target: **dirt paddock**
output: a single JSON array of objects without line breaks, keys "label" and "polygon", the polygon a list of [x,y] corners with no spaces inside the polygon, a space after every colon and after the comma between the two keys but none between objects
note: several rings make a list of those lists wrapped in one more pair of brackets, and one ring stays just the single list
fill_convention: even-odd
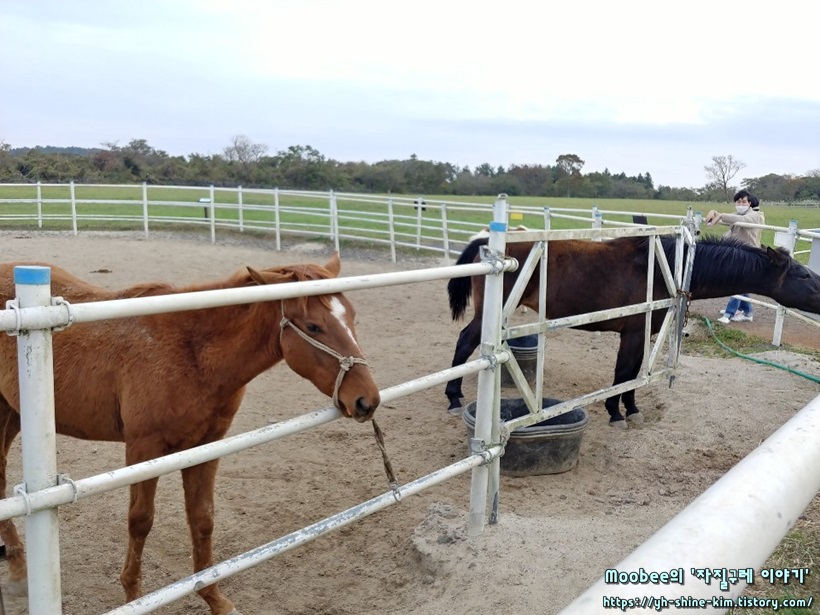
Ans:
[{"label": "dirt paddock", "polygon": [[[514,613],[555,613],[639,545],[820,392],[820,385],[783,370],[739,359],[711,359],[686,354],[686,343],[674,387],[660,382],[636,392],[646,419],[642,426],[624,431],[610,429],[602,402],[587,408],[592,418],[584,434],[578,467],[561,475],[501,479],[500,522],[473,539],[466,539],[465,524],[469,501],[469,472],[221,583],[243,615],[466,614],[481,608]],[[219,562],[387,491],[385,473],[370,425],[343,420],[223,459],[217,477],[215,556]],[[32,259],[52,262],[104,287],[121,287],[150,279],[185,283],[226,276],[244,264],[259,267],[298,262],[323,262],[330,253],[324,245],[300,244],[278,253],[263,241],[222,240],[216,247],[200,238],[97,234],[69,235],[8,232],[0,234],[3,261]],[[449,367],[460,324],[450,320],[444,281],[348,292],[358,312],[358,334],[381,389]],[[127,490],[119,490],[60,508],[62,585],[66,615],[106,612],[125,601],[118,578],[126,547]],[[467,434],[462,420],[447,413],[443,385],[381,406],[376,415],[397,477],[404,484],[467,455]],[[548,338],[547,395],[567,399],[611,384],[618,337],[563,330]],[[179,475],[160,479],[155,523],[143,559],[144,588],[148,592],[191,573],[191,556]],[[253,381],[229,434],[236,434],[329,405],[329,400],[282,364]],[[59,438],[58,470],[78,480],[123,465],[124,446]],[[357,275],[435,266],[439,260],[415,255],[395,265],[373,252],[342,250],[342,275]],[[818,376],[820,365],[805,356],[772,350],[763,357]],[[790,319],[783,338],[820,348],[820,334]],[[203,600],[190,595],[158,612],[178,615],[208,612]],[[21,482],[19,439],[10,458],[9,485]],[[26,613],[26,600],[6,598],[7,613]],[[716,318],[722,299],[693,306]],[[475,377],[465,380],[467,402],[475,393]],[[758,308],[754,325],[765,329],[767,316]],[[5,565],[0,562],[3,584],[8,579]]]}]

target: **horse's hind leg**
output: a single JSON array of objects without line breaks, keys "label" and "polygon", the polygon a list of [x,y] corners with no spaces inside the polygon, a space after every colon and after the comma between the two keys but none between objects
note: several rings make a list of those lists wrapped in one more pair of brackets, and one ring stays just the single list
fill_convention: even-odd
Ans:
[{"label": "horse's hind leg", "polygon": [[[213,566],[212,535],[214,527],[214,483],[218,462],[216,460],[181,470],[185,497],[185,505],[193,546],[193,558],[194,572]],[[222,593],[217,584],[214,583],[197,592],[208,603],[214,615],[225,615],[231,613],[237,613],[232,602]]]},{"label": "horse's hind leg", "polygon": [[[637,378],[643,358],[643,352],[644,336],[642,330],[633,332],[621,332],[620,344],[616,362],[615,377],[613,383],[615,385]],[[625,427],[624,418],[619,409],[619,401],[623,400],[627,419],[637,421],[641,419],[640,412],[635,402],[635,391],[634,389],[619,395],[615,395],[605,400],[605,406],[610,416],[610,424],[620,427]]]},{"label": "horse's hind leg", "polygon": [[[9,567],[9,582],[5,588],[8,594],[14,596],[22,596],[27,594],[27,568],[24,547],[12,519],[0,521],[0,536],[5,546],[5,554]],[[19,414],[13,410],[4,398],[0,395],[0,497],[6,497],[6,480],[8,452],[15,438],[20,430],[20,421]]]},{"label": "horse's hind leg", "polygon": [[[481,318],[476,317],[465,327],[461,331],[457,342],[452,365],[454,367],[464,364],[472,354],[480,343],[481,329]],[[455,409],[461,407],[461,398],[463,398],[462,388],[461,387],[463,378],[457,378],[448,382],[446,386],[445,393],[450,403],[448,409]]]}]

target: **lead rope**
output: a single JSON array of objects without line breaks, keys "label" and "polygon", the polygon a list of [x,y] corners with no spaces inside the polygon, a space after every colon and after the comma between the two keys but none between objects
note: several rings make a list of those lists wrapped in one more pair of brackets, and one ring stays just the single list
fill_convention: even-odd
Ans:
[{"label": "lead rope", "polygon": [[383,433],[375,420],[371,419],[373,424],[374,432],[377,444],[382,455],[384,467],[387,476],[388,484],[392,491],[395,502],[400,502],[401,498],[400,486],[397,477],[396,477],[386,451]]},{"label": "lead rope", "polygon": [[[345,357],[333,349],[310,337],[285,316],[284,300],[281,304],[282,317],[280,324],[280,347],[282,343],[282,337],[285,327],[289,326],[303,339],[313,346],[331,355],[339,361],[340,369],[335,382],[332,399],[334,407],[339,409],[338,394],[344,376],[354,364],[368,365],[366,359],[352,356]],[[394,499],[398,502],[401,498],[399,486],[385,447],[383,433],[375,421],[371,419],[377,444],[381,452],[388,483],[393,493]]]}]

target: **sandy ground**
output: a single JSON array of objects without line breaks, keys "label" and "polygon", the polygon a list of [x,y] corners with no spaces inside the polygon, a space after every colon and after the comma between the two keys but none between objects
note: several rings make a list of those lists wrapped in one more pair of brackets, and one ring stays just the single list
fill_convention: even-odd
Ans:
[{"label": "sandy ground", "polygon": [[[227,580],[221,586],[244,614],[334,615],[359,614],[466,614],[489,608],[511,613],[556,613],[641,543],[820,392],[820,385],[785,371],[739,359],[713,359],[687,355],[685,345],[674,387],[659,383],[638,391],[638,402],[647,417],[643,426],[622,432],[609,428],[603,404],[592,405],[577,468],[564,474],[501,479],[500,520],[477,538],[466,539],[465,524],[469,501],[469,472]],[[215,556],[220,561],[388,491],[382,461],[369,425],[339,421],[223,460],[217,478]],[[326,260],[329,251],[322,245],[301,244],[279,253],[267,242],[223,240],[215,247],[203,239],[83,234],[79,236],[11,232],[0,234],[0,252],[4,260],[33,259],[51,261],[103,286],[120,287],[149,279],[183,283],[226,276],[238,267]],[[359,337],[382,389],[448,367],[461,324],[450,320],[444,281],[348,293],[357,308]],[[125,551],[127,491],[121,490],[63,507],[59,511],[64,614],[102,613],[125,601],[118,579]],[[383,405],[376,414],[398,479],[406,483],[467,455],[467,433],[461,418],[448,414],[442,386]],[[610,384],[612,377],[617,337],[565,330],[549,337],[548,396],[566,399]],[[178,474],[160,480],[156,521],[143,557],[144,586],[147,592],[190,574],[190,549]],[[253,381],[230,433],[235,434],[329,405],[329,400],[282,364]],[[124,446],[59,438],[59,471],[80,479],[122,465]],[[343,276],[435,266],[438,260],[414,255],[393,266],[374,253],[343,251]],[[765,357],[820,376],[820,365],[804,356],[774,350]],[[208,612],[203,601],[191,595],[158,612],[177,614]],[[785,334],[820,349],[820,335],[790,320]],[[10,462],[9,485],[21,482],[18,439]],[[6,598],[7,613],[25,613],[26,600]],[[468,401],[475,396],[475,377],[464,381]],[[715,319],[723,300],[702,306]],[[762,309],[754,325],[764,327]]]}]

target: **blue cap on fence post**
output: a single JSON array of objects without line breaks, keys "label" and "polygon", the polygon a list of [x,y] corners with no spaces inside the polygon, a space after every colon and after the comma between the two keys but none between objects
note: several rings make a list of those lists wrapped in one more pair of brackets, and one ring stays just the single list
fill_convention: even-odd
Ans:
[{"label": "blue cap on fence post", "polygon": [[32,285],[47,285],[51,282],[50,278],[51,268],[46,266],[24,265],[26,266],[15,266],[14,271],[14,280],[15,284]]}]

